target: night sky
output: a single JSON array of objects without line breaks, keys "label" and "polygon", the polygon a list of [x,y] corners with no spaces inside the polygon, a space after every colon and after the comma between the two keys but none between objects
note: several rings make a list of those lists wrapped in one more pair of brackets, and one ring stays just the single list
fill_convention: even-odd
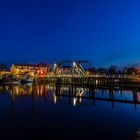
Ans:
[{"label": "night sky", "polygon": [[0,62],[4,62],[8,64],[15,63],[22,63],[37,62],[41,61],[45,62],[52,63],[56,61],[67,60],[87,60],[92,61],[95,66],[108,66],[113,64],[118,66],[136,64],[140,64],[140,1],[138,0],[77,0],[43,0],[45,1],[37,0],[16,0],[18,1],[10,0],[0,0]]}]

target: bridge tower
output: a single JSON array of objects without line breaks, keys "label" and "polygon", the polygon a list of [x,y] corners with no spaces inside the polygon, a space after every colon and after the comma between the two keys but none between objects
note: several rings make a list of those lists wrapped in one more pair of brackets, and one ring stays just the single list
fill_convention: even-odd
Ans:
[{"label": "bridge tower", "polygon": [[87,73],[86,72],[84,68],[82,67],[81,63],[89,63],[89,61],[63,61],[55,64],[54,65],[50,73],[53,77],[85,77]]}]

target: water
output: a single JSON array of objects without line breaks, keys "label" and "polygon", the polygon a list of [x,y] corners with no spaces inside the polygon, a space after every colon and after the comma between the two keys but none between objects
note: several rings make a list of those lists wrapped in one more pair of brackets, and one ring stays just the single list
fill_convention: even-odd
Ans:
[{"label": "water", "polygon": [[[70,89],[67,87],[63,87],[60,92],[56,96],[56,88],[52,86],[42,84],[34,86],[30,85],[0,86],[0,139],[16,139],[20,140],[33,139],[37,138],[40,139],[58,139],[69,139],[76,140],[74,139],[97,140],[130,140],[134,136],[137,129],[140,128],[140,105],[133,102],[134,97],[134,93],[130,90],[113,90],[112,97],[109,90],[96,89],[96,90],[90,92],[90,95],[88,89],[78,88],[76,90],[77,95],[79,95],[78,98],[74,97],[69,91]],[[139,93],[137,90],[137,103],[139,103]],[[113,101],[112,98],[116,100],[116,102]],[[84,99],[81,97],[85,97]]]}]

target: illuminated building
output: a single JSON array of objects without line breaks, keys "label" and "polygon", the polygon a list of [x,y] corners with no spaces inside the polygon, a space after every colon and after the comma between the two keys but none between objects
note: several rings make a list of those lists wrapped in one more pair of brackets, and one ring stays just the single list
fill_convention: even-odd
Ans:
[{"label": "illuminated building", "polygon": [[40,64],[12,64],[11,68],[10,69],[11,73],[14,74],[18,74],[16,75],[28,73],[35,74],[39,74],[43,75],[47,74],[47,71],[48,73],[50,69],[50,65],[42,63],[38,63]]}]

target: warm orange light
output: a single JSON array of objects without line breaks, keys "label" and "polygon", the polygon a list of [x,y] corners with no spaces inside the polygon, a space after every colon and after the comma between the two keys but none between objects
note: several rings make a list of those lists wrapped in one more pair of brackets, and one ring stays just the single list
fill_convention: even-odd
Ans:
[{"label": "warm orange light", "polygon": [[40,74],[43,74],[43,70],[40,70]]}]

